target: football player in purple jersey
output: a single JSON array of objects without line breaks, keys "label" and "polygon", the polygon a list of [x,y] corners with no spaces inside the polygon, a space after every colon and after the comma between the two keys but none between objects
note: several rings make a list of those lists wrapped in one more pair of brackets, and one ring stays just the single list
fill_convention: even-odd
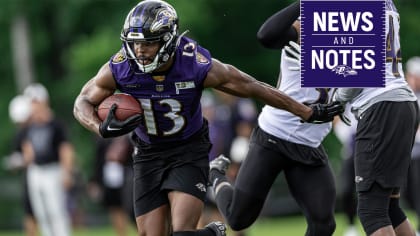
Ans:
[{"label": "football player in purple jersey", "polygon": [[[134,206],[139,235],[225,235],[226,226],[219,222],[212,222],[203,229],[196,229],[204,204],[209,171],[208,154],[212,144],[209,140],[207,123],[202,114],[200,100],[203,89],[211,87],[239,97],[251,97],[277,108],[286,110],[298,116],[304,121],[314,123],[322,123],[331,121],[333,117],[343,111],[343,107],[337,103],[304,105],[272,87],[255,79],[231,65],[225,64],[211,57],[209,51],[199,45],[193,40],[178,32],[178,17],[174,8],[166,2],[158,0],[145,0],[136,5],[127,15],[121,34],[122,48],[105,63],[94,77],[85,84],[75,102],[74,115],[83,126],[105,138],[119,136],[134,130],[132,138],[135,145],[133,155],[134,177]],[[107,97],[113,94],[116,90],[132,95],[140,102],[144,111],[142,115],[136,115],[124,121],[117,120],[114,115],[116,104],[112,107],[106,119],[102,122],[94,109]]]}]

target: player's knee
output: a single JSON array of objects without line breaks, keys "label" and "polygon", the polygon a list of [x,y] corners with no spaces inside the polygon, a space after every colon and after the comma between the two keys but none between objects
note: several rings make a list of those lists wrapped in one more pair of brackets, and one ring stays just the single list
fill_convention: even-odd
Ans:
[{"label": "player's knee", "polygon": [[[238,190],[238,193],[240,193],[241,198],[238,198],[228,207],[225,208],[230,210],[224,212],[223,214],[229,225],[233,230],[238,231],[245,229],[252,225],[256,220],[260,214],[262,208],[264,203],[264,198],[257,198],[246,193]],[[249,204],[250,202],[254,203],[250,206]],[[221,206],[218,204],[219,208]]]},{"label": "player's knee", "polygon": [[334,218],[332,217],[322,221],[316,221],[318,222],[313,221],[308,223],[308,235],[323,235],[327,236],[329,235],[333,235],[334,232],[336,228],[336,224]]},{"label": "player's knee", "polygon": [[358,210],[358,214],[362,225],[366,233],[369,235],[381,228],[391,225],[391,221],[388,214],[389,198],[389,191],[383,188],[376,184],[374,184],[370,191],[364,192],[359,192]]},{"label": "player's knee", "polygon": [[[248,227],[255,221],[256,217],[253,217],[253,213],[252,215],[251,212],[241,210],[245,208],[240,207],[236,207],[233,212],[228,205],[222,212],[223,216],[230,227],[232,229],[236,231],[239,231],[244,229]],[[218,204],[219,208],[220,210],[220,204],[219,206]]]},{"label": "player's knee", "polygon": [[366,233],[369,235],[381,228],[392,224],[387,214],[387,210],[385,209],[380,208],[376,208],[372,210],[367,208],[363,206],[365,204],[359,204],[358,210],[358,214],[360,219],[360,221]]},{"label": "player's knee", "polygon": [[[241,208],[236,208],[234,212],[232,212],[226,216],[225,216],[227,221],[229,225],[233,230],[238,231],[245,229],[251,226],[257,219],[259,215],[260,210],[259,212],[260,207],[257,207],[253,206],[255,207]],[[239,209],[243,209],[244,210],[239,210]]]},{"label": "player's knee", "polygon": [[391,197],[389,205],[389,211],[388,209],[390,219],[393,227],[395,228],[405,221],[407,217],[406,216],[402,209],[400,208],[399,203],[399,198],[395,198]]},{"label": "player's knee", "polygon": [[145,230],[144,230],[140,228],[138,228],[138,234],[136,235],[141,236],[146,236],[147,235]]},{"label": "player's knee", "polygon": [[229,226],[235,231],[240,231],[250,226],[254,221],[255,220],[247,219],[248,218],[234,217],[236,218],[227,219]]}]

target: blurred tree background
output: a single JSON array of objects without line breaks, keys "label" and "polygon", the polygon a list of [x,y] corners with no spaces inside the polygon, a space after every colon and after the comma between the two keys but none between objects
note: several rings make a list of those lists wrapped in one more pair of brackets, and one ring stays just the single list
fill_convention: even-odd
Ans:
[{"label": "blurred tree background", "polygon": [[[31,80],[44,84],[50,92],[51,104],[57,116],[65,121],[77,151],[77,164],[80,168],[84,177],[90,173],[93,160],[93,135],[76,122],[72,114],[73,103],[83,84],[95,74],[102,64],[109,60],[110,56],[119,50],[121,43],[119,36],[126,14],[139,1],[129,0],[2,0],[0,10],[0,50],[3,58],[0,63],[0,70],[2,77],[0,108],[0,116],[4,118],[0,124],[0,155],[5,157],[10,151],[11,138],[14,134],[15,127],[8,117],[8,104],[13,97],[22,91],[23,87]],[[261,23],[274,12],[292,2],[288,0],[253,1],[249,0],[168,0],[176,9],[180,19],[180,31],[189,30],[188,36],[193,38],[212,52],[213,57],[234,65],[261,80],[274,85],[278,75],[279,52],[261,48],[256,39],[256,33]],[[394,0],[400,12],[403,63],[412,56],[420,56],[420,0]],[[25,71],[25,64],[15,58],[14,53],[23,49],[19,42],[25,39],[18,31],[26,26],[29,43],[29,60],[32,70],[26,79],[21,80],[19,74]],[[338,156],[339,149],[336,138],[330,135],[326,141],[326,147],[332,157]],[[0,186],[6,186],[6,182],[18,183],[13,175],[0,168]],[[0,210],[0,228],[6,225],[4,218],[8,203],[3,201]],[[20,186],[6,190],[12,195]]]}]

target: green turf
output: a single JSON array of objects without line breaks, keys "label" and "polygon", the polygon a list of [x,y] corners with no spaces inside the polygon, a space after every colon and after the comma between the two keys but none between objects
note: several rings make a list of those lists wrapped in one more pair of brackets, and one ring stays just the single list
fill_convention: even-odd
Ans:
[{"label": "green turf", "polygon": [[[265,218],[260,219],[252,226],[246,231],[246,236],[278,236],[279,234],[283,235],[292,236],[300,236],[304,235],[305,230],[306,226],[303,216],[289,216],[287,217],[269,218],[265,219]],[[111,226],[107,225],[108,226],[96,227],[88,227],[80,229],[75,229],[73,236],[90,236],[94,235],[109,236],[116,236]],[[336,217],[337,227],[334,236],[342,236],[345,229],[347,225],[343,214],[337,214]],[[20,236],[24,235],[22,231],[0,231],[0,236]],[[408,212],[409,220],[415,225],[417,225],[417,220],[411,212]],[[135,229],[131,229],[128,236],[136,236]],[[361,235],[363,235],[361,227],[358,222],[358,227],[360,231]],[[232,235],[230,232],[228,235]]]}]

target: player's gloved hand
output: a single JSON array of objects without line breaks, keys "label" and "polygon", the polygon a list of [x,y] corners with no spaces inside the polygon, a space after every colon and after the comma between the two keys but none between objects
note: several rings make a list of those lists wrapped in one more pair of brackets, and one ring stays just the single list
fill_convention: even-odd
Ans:
[{"label": "player's gloved hand", "polygon": [[334,116],[342,114],[344,111],[344,107],[340,102],[336,101],[337,102],[332,102],[328,104],[320,104],[322,103],[311,104],[308,106],[312,108],[313,112],[309,119],[304,122],[319,124],[333,121]]},{"label": "player's gloved hand", "polygon": [[135,115],[123,121],[116,119],[115,115],[115,111],[118,105],[114,104],[111,107],[109,112],[105,120],[101,123],[99,127],[99,131],[102,137],[104,138],[115,137],[123,135],[128,133],[135,129],[143,120],[143,116],[141,114],[137,115]]},{"label": "player's gloved hand", "polygon": [[284,47],[285,51],[285,60],[286,60],[292,63],[294,65],[289,66],[288,69],[292,71],[300,71],[301,63],[300,57],[301,53],[301,49],[300,45],[293,41],[289,41],[289,44]]}]

